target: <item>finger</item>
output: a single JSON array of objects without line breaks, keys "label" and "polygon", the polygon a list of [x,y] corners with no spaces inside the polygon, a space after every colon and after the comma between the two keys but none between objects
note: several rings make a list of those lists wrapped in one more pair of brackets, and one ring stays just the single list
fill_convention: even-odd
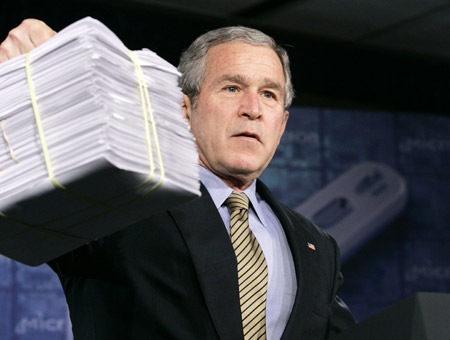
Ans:
[{"label": "finger", "polygon": [[22,54],[20,50],[11,40],[12,39],[6,39],[0,46],[0,62],[2,62],[12,58],[18,55]]},{"label": "finger", "polygon": [[36,47],[32,42],[27,31],[26,31],[19,26],[9,32],[8,36],[4,43],[5,43],[8,55],[11,58],[17,55],[22,54],[28,52]]},{"label": "finger", "polygon": [[0,62],[10,59],[16,56],[30,51],[56,34],[57,33],[53,30],[42,21],[35,19],[26,19],[18,26],[10,31],[5,41],[0,46]]},{"label": "finger", "polygon": [[29,51],[35,47],[30,39],[27,25],[23,23],[9,32],[7,38],[1,43],[0,56],[0,61],[4,61]]},{"label": "finger", "polygon": [[27,19],[31,21],[29,23],[27,22],[29,33],[29,38],[32,44],[36,47],[38,46],[52,37],[57,33],[42,21],[34,19]]},{"label": "finger", "polygon": [[0,63],[4,62],[4,61],[8,60],[7,56],[2,51],[0,47]]}]

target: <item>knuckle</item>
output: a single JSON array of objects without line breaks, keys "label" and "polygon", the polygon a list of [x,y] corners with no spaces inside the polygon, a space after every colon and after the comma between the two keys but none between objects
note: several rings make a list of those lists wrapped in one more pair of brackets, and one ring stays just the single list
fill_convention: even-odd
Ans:
[{"label": "knuckle", "polygon": [[6,54],[8,51],[8,47],[7,47],[8,45],[6,41],[3,41],[0,45],[0,54]]},{"label": "knuckle", "polygon": [[37,19],[29,19],[29,18],[23,20],[20,25],[10,30],[8,34],[8,38],[14,40],[18,40],[22,36],[31,31],[43,26],[44,24],[43,22]]},{"label": "knuckle", "polygon": [[33,19],[27,18],[29,19],[24,19],[20,25],[16,28],[18,34],[22,32],[29,32],[38,31],[44,27],[45,27],[45,25],[43,21],[37,19]]},{"label": "knuckle", "polygon": [[34,26],[38,24],[42,24],[42,21],[37,19],[28,18],[23,20],[20,26],[25,26],[27,27]]},{"label": "knuckle", "polygon": [[37,19],[24,19],[22,23],[19,27],[23,27],[24,28],[24,32],[31,35],[42,39],[50,37],[56,34],[44,21]]},{"label": "knuckle", "polygon": [[9,31],[8,36],[7,38],[9,39],[16,40],[18,39],[20,35],[20,31],[19,27],[17,27]]},{"label": "knuckle", "polygon": [[2,62],[8,59],[9,51],[6,44],[2,43],[1,45],[0,43],[0,62]]}]

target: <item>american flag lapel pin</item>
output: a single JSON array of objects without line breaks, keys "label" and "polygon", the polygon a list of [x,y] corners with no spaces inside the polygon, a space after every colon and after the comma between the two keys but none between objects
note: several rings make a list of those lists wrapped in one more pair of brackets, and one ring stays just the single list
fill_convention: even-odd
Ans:
[{"label": "american flag lapel pin", "polygon": [[314,251],[316,250],[316,249],[315,245],[309,242],[307,242],[307,244],[308,248]]}]

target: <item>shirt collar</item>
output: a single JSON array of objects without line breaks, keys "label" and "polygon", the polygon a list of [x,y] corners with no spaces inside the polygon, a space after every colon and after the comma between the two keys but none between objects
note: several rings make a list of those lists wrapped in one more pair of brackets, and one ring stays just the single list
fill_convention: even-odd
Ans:
[{"label": "shirt collar", "polygon": [[[209,170],[200,165],[200,177],[203,184],[204,184],[213,200],[213,201],[217,209],[223,206],[225,201],[233,191],[229,186],[225,184],[222,180]],[[251,205],[261,223],[265,226],[265,220],[259,202],[262,200],[256,192],[256,180],[253,180],[251,184],[245,189],[243,191],[248,197],[251,203]]]}]

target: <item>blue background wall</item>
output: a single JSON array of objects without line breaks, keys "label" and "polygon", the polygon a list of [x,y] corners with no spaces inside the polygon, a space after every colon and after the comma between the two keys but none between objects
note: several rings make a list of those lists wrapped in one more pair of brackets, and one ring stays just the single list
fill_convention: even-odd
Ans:
[{"label": "blue background wall", "polygon": [[[409,190],[409,200],[404,212],[380,234],[343,265],[345,284],[340,294],[351,308],[358,320],[362,320],[376,312],[417,291],[450,292],[450,117],[425,114],[402,114],[293,107],[291,111],[290,120],[281,144],[271,164],[262,177],[278,198],[293,208],[354,164],[367,160],[383,162],[392,166],[406,178]],[[0,340],[62,340],[71,338],[65,300],[57,278],[47,266],[29,267],[0,256]]]},{"label": "blue background wall", "polygon": [[281,200],[294,209],[305,199],[355,164],[368,160],[386,163],[398,171],[406,180],[409,192],[409,199],[403,213],[380,234],[345,263],[342,268],[345,282],[340,295],[351,308],[358,320],[362,320],[376,312],[417,291],[450,292],[450,117],[425,114],[408,114],[303,108],[294,108],[291,113],[286,133],[272,163],[262,177]]}]

